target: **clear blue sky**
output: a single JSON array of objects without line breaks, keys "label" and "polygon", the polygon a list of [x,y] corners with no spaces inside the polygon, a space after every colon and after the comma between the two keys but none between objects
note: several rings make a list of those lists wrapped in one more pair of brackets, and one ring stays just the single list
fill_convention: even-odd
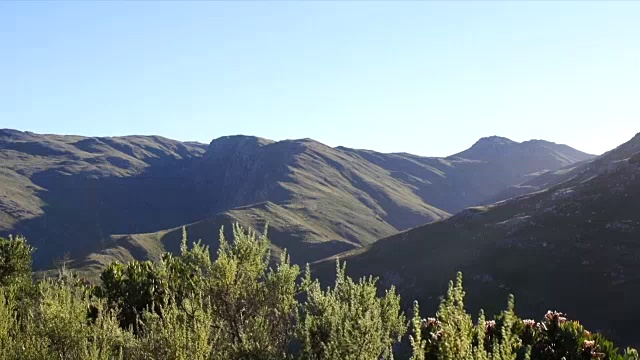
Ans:
[{"label": "clear blue sky", "polygon": [[340,145],[388,152],[403,151],[424,155],[446,155],[465,149],[482,136],[499,135],[520,141],[536,138],[565,143],[585,151],[601,153],[631,138],[640,128],[640,2],[425,2],[172,2],[130,1],[1,2],[0,7],[0,126],[43,133],[93,135],[157,134],[177,139],[206,142],[226,134],[250,134],[278,140],[309,137],[333,146]]}]

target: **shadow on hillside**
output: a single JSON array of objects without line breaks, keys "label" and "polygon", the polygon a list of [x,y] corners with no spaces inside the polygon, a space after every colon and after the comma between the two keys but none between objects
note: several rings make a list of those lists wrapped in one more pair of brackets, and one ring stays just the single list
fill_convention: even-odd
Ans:
[{"label": "shadow on hillside", "polygon": [[190,160],[182,160],[168,166],[150,167],[148,171],[137,176],[123,177],[99,177],[88,174],[67,174],[57,169],[46,170],[31,176],[32,182],[44,188],[38,195],[46,205],[42,216],[20,222],[11,232],[26,236],[38,250],[34,255],[34,264],[36,268],[51,266],[51,259],[60,258],[67,253],[73,257],[81,256],[100,247],[109,235],[152,232],[177,226],[199,220],[212,210],[202,193],[198,180],[190,176]]}]

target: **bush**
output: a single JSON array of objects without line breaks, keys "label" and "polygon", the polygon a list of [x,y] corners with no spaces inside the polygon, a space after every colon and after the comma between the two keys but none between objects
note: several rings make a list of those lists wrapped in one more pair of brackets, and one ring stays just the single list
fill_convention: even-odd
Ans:
[{"label": "bush", "polygon": [[125,265],[117,262],[111,264],[101,273],[102,286],[96,289],[96,295],[107,300],[112,309],[118,309],[118,318],[121,326],[126,329],[132,328],[136,333],[139,329],[141,316],[146,311],[151,309],[156,304],[161,304],[167,296],[166,287],[166,279],[160,274],[156,265],[149,261],[134,261]]},{"label": "bush", "polygon": [[522,350],[521,340],[513,331],[514,325],[517,319],[514,312],[514,298],[510,297],[507,305],[507,309],[494,320],[486,321],[484,312],[481,311],[476,325],[474,326],[470,315],[464,310],[464,298],[465,294],[462,283],[462,274],[458,273],[455,282],[450,282],[446,297],[442,300],[436,317],[420,320],[419,307],[415,302],[412,324],[413,334],[410,339],[413,351],[412,359],[419,360],[429,359],[448,360],[458,359],[463,360],[515,360],[519,354],[526,354]]},{"label": "bush", "polygon": [[211,325],[213,321],[209,312],[204,309],[201,304],[192,304],[190,312],[183,311],[173,303],[160,307],[159,313],[151,312],[145,312],[143,316],[144,329],[139,335],[135,342],[131,343],[126,351],[126,359],[149,359],[204,360],[210,358],[213,351],[211,342],[214,329]]},{"label": "bush", "polygon": [[14,238],[10,236],[8,239],[0,238],[0,286],[5,287],[17,283],[26,282],[30,279],[32,271],[32,255],[35,249],[28,245],[25,238],[19,237]]},{"label": "bush", "polygon": [[[67,283],[47,280],[38,284],[36,297],[32,302],[20,304],[13,301],[12,295],[6,296],[12,290],[2,289],[0,312],[2,319],[0,323],[0,353],[4,354],[4,359],[111,359],[119,357],[127,341],[127,333],[120,328],[114,313],[106,309],[104,301],[91,297],[86,288]],[[25,311],[19,311],[19,307],[27,304],[31,307]],[[94,309],[94,318],[90,319],[88,315],[89,309]]]},{"label": "bush", "polygon": [[[392,344],[399,342],[406,329],[405,318],[400,309],[400,298],[392,287],[382,298],[376,296],[377,288],[375,279],[371,278],[360,279],[357,283],[345,275],[345,267],[337,263],[337,274],[334,288],[323,291],[317,281],[309,284],[307,301],[302,305],[301,338],[303,345],[302,359],[343,359],[347,360],[368,359],[392,359]],[[307,284],[311,280],[307,271]]]}]

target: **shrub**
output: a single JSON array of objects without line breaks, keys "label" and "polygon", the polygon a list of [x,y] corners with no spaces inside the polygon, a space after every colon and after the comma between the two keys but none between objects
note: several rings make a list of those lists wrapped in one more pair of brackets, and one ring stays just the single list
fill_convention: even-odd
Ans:
[{"label": "shrub", "polygon": [[11,237],[10,235],[8,239],[0,238],[0,286],[8,286],[20,282],[26,282],[30,279],[32,271],[32,260],[31,258],[34,248],[28,245],[25,238],[21,237]]},{"label": "shrub", "polygon": [[0,359],[4,360],[13,358],[15,349],[16,348],[14,336],[17,328],[16,325],[17,321],[15,309],[16,305],[14,296],[9,289],[0,287]]},{"label": "shrub", "polygon": [[376,280],[370,277],[361,279],[357,283],[345,275],[345,267],[337,263],[337,272],[335,286],[324,291],[317,281],[309,284],[307,301],[302,305],[301,336],[304,359],[343,359],[347,360],[370,359],[392,359],[392,344],[399,342],[406,329],[405,318],[400,309],[400,299],[393,287],[380,298],[376,296]]},{"label": "shrub", "polygon": [[212,334],[214,330],[210,313],[200,303],[189,305],[191,312],[184,311],[176,306],[175,302],[160,307],[159,313],[151,312],[145,312],[143,316],[144,328],[140,333],[136,341],[131,343],[125,353],[127,359],[151,359],[202,360],[209,359],[212,352]]},{"label": "shrub", "polygon": [[[120,328],[114,313],[107,309],[104,302],[98,299],[91,298],[86,289],[66,283],[47,280],[38,284],[38,297],[34,302],[35,306],[29,311],[28,316],[24,316],[13,322],[13,349],[9,349],[17,358],[32,359],[110,359],[119,357],[127,341],[127,333]],[[95,318],[91,321],[88,316],[88,309],[95,309]]]},{"label": "shrub", "polygon": [[228,358],[265,359],[282,359],[287,357],[287,349],[294,333],[297,316],[298,303],[295,298],[297,291],[296,280],[300,273],[298,266],[291,265],[285,251],[282,255],[279,264],[273,268],[269,266],[269,245],[266,234],[258,235],[252,231],[246,231],[236,224],[233,228],[234,239],[232,244],[228,243],[220,230],[220,246],[217,258],[205,272],[206,280],[203,289],[204,302],[209,308],[215,321],[219,324],[221,335],[220,341],[214,345],[216,351]]},{"label": "shrub", "polygon": [[450,282],[447,294],[442,301],[435,317],[420,321],[418,304],[414,304],[414,317],[412,323],[413,335],[409,338],[413,352],[412,359],[419,360],[427,359],[450,360],[456,359],[463,360],[515,360],[519,355],[525,356],[528,351],[522,351],[522,344],[514,329],[517,319],[514,312],[514,298],[510,297],[507,305],[507,309],[494,320],[487,321],[482,310],[474,327],[471,317],[464,309],[464,298],[465,294],[462,282],[462,274],[458,273],[455,282]]}]

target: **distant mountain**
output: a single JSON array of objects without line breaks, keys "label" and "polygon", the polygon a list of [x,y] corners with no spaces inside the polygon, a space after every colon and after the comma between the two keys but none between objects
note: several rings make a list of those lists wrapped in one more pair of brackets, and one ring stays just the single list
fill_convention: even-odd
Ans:
[{"label": "distant mountain", "polygon": [[372,243],[378,239],[424,223],[444,219],[451,213],[480,202],[508,187],[524,181],[528,174],[559,168],[592,157],[565,146],[539,141],[520,143],[501,138],[484,138],[466,151],[447,158],[431,158],[405,154],[387,154],[341,147],[332,148],[310,139],[274,141],[248,136],[229,136],[216,139],[209,144],[185,143],[154,136],[91,138],[75,136],[42,135],[3,129],[0,133],[0,210],[0,234],[19,233],[26,235],[40,249],[36,255],[36,266],[51,267],[51,260],[68,254],[82,264],[102,264],[114,259],[153,258],[158,252],[175,248],[173,233],[186,223],[190,228],[207,229],[195,233],[215,248],[219,225],[236,221],[261,230],[268,222],[273,246],[288,248],[295,262],[303,263]]},{"label": "distant mountain", "polygon": [[527,167],[523,163],[538,167],[550,166],[555,168],[565,166],[594,157],[565,145],[555,143],[542,140],[531,140],[519,143],[506,138],[495,136],[482,138],[478,141],[470,148],[464,151],[449,157],[450,158],[462,158],[492,162],[500,159],[513,167],[522,168]]},{"label": "distant mountain", "polygon": [[[556,171],[549,172],[531,180],[533,192],[491,205],[469,208],[447,219],[412,229],[381,240],[367,247],[337,255],[347,261],[347,272],[355,276],[374,274],[380,277],[385,285],[394,284],[409,299],[418,298],[428,310],[435,310],[439,295],[458,270],[464,272],[470,308],[476,312],[480,306],[494,313],[510,292],[516,297],[516,310],[525,317],[532,317],[551,308],[567,312],[571,317],[583,320],[588,327],[597,329],[627,344],[640,344],[635,329],[640,318],[640,217],[640,133],[628,142],[598,158]],[[314,271],[325,279],[332,276],[334,258],[314,264]]]},{"label": "distant mountain", "polygon": [[418,195],[430,204],[451,213],[457,212],[467,207],[479,204],[511,186],[520,184],[540,172],[557,170],[580,161],[592,159],[594,155],[584,153],[567,146],[540,140],[533,140],[520,143],[501,137],[493,136],[482,138],[467,150],[444,158],[423,157],[407,154],[382,154],[364,150],[341,149],[347,152],[355,152],[367,160],[378,165],[391,173],[394,177],[415,187]]}]

